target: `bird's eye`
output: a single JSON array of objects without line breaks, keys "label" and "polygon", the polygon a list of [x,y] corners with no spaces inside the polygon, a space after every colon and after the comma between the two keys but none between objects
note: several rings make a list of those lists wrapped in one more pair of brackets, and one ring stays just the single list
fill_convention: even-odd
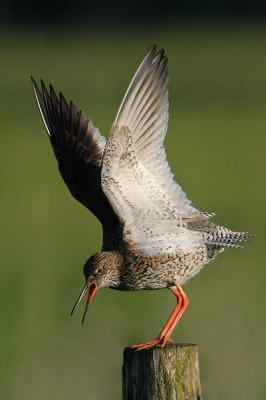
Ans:
[{"label": "bird's eye", "polygon": [[103,269],[101,266],[100,268],[98,268],[97,272],[98,274],[102,273]]}]

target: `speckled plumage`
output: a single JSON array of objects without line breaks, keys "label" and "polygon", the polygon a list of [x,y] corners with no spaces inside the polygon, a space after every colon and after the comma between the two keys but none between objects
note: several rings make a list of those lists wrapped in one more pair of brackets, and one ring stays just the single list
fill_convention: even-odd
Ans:
[{"label": "speckled plumage", "polygon": [[41,115],[59,165],[60,172],[72,195],[90,210],[101,222],[103,229],[103,242],[102,251],[89,258],[84,267],[86,283],[73,311],[87,290],[89,294],[83,320],[88,306],[96,290],[103,286],[118,290],[149,290],[170,288],[177,298],[178,303],[160,335],[154,341],[134,346],[140,349],[158,345],[163,346],[170,338],[171,332],[187,306],[188,300],[180,286],[200,271],[202,267],[227,247],[241,247],[237,243],[246,241],[251,237],[244,232],[234,232],[222,226],[217,226],[208,220],[215,214],[209,214],[196,209],[187,198],[181,187],[175,182],[167,160],[163,143],[167,131],[168,121],[168,74],[167,59],[162,49],[158,54],[154,45],[147,54],[133,78],[125,95],[112,126],[107,142],[82,111],[78,112],[72,101],[69,106],[61,93],[58,100],[52,87],[49,95],[42,81],[42,94],[32,77],[33,87]]}]

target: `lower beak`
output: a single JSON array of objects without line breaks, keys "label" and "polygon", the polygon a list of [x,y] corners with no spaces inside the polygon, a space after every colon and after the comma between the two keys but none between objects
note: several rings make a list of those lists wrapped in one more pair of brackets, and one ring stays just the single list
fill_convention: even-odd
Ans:
[{"label": "lower beak", "polygon": [[84,322],[88,307],[93,297],[97,290],[97,286],[96,283],[86,283],[80,295],[73,308],[71,312],[71,316],[72,315],[83,297],[87,290],[89,290],[87,301],[84,313],[82,320],[82,325]]}]

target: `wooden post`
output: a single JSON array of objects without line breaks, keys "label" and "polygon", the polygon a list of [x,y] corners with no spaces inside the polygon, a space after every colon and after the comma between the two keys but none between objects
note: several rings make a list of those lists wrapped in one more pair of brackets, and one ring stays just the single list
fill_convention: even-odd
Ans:
[{"label": "wooden post", "polygon": [[124,352],[123,375],[123,400],[201,400],[201,393],[199,373],[198,350],[196,345],[188,344],[168,344],[163,348],[156,347],[139,351],[129,348],[125,348]]}]

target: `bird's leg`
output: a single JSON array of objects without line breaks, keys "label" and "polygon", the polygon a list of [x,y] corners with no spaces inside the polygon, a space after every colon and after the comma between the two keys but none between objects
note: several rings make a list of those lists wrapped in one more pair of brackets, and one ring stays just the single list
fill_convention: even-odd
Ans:
[{"label": "bird's leg", "polygon": [[[163,347],[167,341],[171,341],[170,336],[176,325],[179,320],[187,307],[189,303],[189,299],[188,298],[181,287],[177,282],[176,284],[176,288],[171,288],[172,292],[174,293],[177,298],[177,302],[180,303],[179,309],[177,306],[176,306],[166,325],[162,331],[159,336],[161,335],[163,339]],[[174,313],[176,309],[176,313],[174,315]]]},{"label": "bird's leg", "polygon": [[170,336],[175,326],[180,318],[187,307],[189,303],[188,299],[180,285],[176,282],[176,287],[170,288],[170,289],[174,294],[177,298],[177,304],[172,313],[166,324],[161,332],[155,340],[145,343],[134,345],[131,347],[140,350],[156,346],[164,347],[167,342],[172,342]]}]

